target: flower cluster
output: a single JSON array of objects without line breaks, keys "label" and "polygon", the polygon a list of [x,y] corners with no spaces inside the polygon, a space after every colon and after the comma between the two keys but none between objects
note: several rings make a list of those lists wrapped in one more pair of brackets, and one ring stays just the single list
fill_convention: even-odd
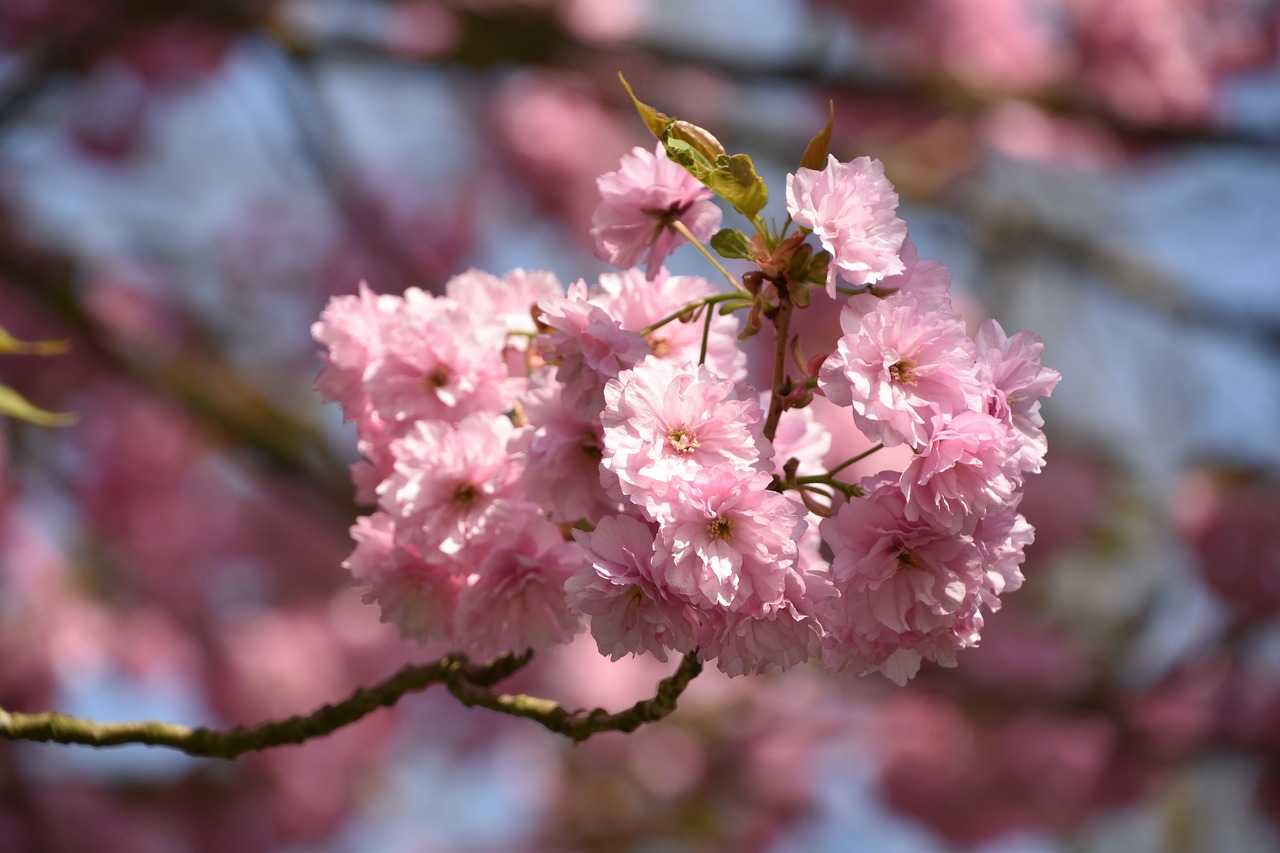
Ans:
[{"label": "flower cluster", "polygon": [[[738,162],[730,204],[747,213],[758,233],[720,232],[711,243],[726,256],[753,258],[759,270],[721,291],[701,277],[671,275],[660,264],[680,241],[707,239],[722,219],[709,197],[727,157],[667,161],[661,144],[656,156],[638,148],[598,183],[603,196],[594,231],[599,255],[629,269],[562,289],[550,274],[518,270],[498,278],[473,269],[449,281],[444,295],[377,296],[368,291],[333,299],[312,331],[326,349],[317,385],[356,425],[364,461],[353,469],[359,497],[378,508],[357,523],[348,570],[404,634],[480,652],[547,648],[588,627],[603,655],[694,653],[732,675],[763,672],[820,657],[832,670],[879,671],[902,683],[927,659],[951,666],[958,650],[977,642],[983,619],[1022,579],[1019,566],[1033,531],[1016,511],[1024,476],[1041,469],[1046,451],[1039,406],[1059,377],[1039,363],[1041,343],[1027,332],[1009,336],[990,320],[971,338],[947,295],[950,277],[939,263],[919,261],[880,163],[866,158],[800,169],[787,180],[787,210],[801,231],[773,233],[753,211]],[[860,430],[870,442],[911,448],[910,463],[855,483],[838,478],[846,463],[826,468],[831,428],[805,408],[816,392],[848,412],[842,430]],[[811,287],[843,300],[842,335],[833,352],[785,367],[789,312],[806,308]],[[774,323],[779,348],[768,387],[749,386],[742,344],[763,319]],[[735,313],[752,317],[743,331]]]}]

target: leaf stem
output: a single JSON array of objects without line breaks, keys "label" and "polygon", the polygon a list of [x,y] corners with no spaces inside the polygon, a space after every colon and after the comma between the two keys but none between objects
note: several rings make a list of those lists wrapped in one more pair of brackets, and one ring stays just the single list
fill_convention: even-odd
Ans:
[{"label": "leaf stem", "polygon": [[731,274],[711,251],[701,241],[696,238],[684,223],[675,219],[669,226],[697,248],[718,271],[731,283],[739,294],[751,295],[738,279]]}]

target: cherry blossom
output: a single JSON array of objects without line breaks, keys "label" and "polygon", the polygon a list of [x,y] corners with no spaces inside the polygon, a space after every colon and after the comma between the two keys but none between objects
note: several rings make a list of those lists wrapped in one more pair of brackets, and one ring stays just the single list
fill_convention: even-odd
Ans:
[{"label": "cherry blossom", "polygon": [[686,239],[672,228],[674,222],[681,222],[697,240],[705,240],[718,230],[722,221],[722,211],[710,200],[711,192],[682,167],[667,158],[660,143],[654,153],[638,147],[623,157],[619,170],[602,175],[597,182],[602,201],[593,215],[591,233],[595,240],[597,257],[621,268],[631,268],[644,261],[649,279],[656,277],[664,259]]},{"label": "cherry blossom", "polygon": [[822,171],[802,167],[787,177],[787,210],[796,223],[811,230],[832,257],[828,270],[826,287],[828,295],[835,297],[837,277],[855,286],[877,283],[886,277],[901,274],[906,268],[899,254],[908,234],[905,222],[897,216],[898,195],[884,175],[882,163],[867,157],[860,157],[849,163],[839,163],[832,154]]},{"label": "cherry blossom", "polygon": [[854,419],[862,433],[889,446],[905,442],[917,448],[927,443],[932,417],[977,407],[981,388],[976,373],[976,348],[948,299],[918,297],[905,291],[883,299],[875,309],[861,316],[850,307],[841,312],[841,324],[845,334],[838,342],[836,351],[824,361],[819,376],[821,389],[832,402],[852,408]]}]

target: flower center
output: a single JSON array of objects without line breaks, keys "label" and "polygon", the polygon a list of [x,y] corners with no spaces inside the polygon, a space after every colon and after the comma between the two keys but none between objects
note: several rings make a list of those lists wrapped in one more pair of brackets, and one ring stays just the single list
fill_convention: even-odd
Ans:
[{"label": "flower center", "polygon": [[899,383],[911,386],[917,385],[918,381],[914,372],[915,364],[908,359],[902,359],[889,367],[889,372],[892,378]]},{"label": "flower center", "polygon": [[446,386],[452,378],[453,374],[450,368],[444,364],[438,364],[425,378],[425,384],[431,388],[442,388]]},{"label": "flower center", "polygon": [[469,483],[459,483],[455,488],[451,496],[452,502],[464,508],[469,507],[476,502],[479,496],[479,492],[473,484]]},{"label": "flower center", "polygon": [[708,527],[708,533],[713,540],[726,540],[732,537],[733,523],[731,519],[727,518],[718,517],[709,522]]},{"label": "flower center", "polygon": [[915,554],[909,549],[901,544],[897,544],[894,549],[896,553],[898,565],[896,571],[900,572],[905,570],[922,568]]},{"label": "flower center", "polygon": [[674,427],[669,430],[667,438],[672,448],[678,453],[689,453],[696,449],[700,446],[695,433],[691,430],[684,427]]},{"label": "flower center", "polygon": [[659,357],[664,357],[671,351],[672,347],[670,341],[665,338],[650,335],[647,339],[647,341],[653,354]]}]

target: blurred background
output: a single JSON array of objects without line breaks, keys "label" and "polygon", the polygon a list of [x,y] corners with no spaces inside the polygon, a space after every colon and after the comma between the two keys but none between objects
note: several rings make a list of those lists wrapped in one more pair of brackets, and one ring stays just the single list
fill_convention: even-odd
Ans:
[{"label": "blurred background", "polygon": [[[616,80],[621,70],[644,101],[713,130],[729,150],[751,153],[782,210],[783,180],[835,104],[834,154],[882,158],[922,256],[946,263],[967,313],[1038,332],[1063,380],[1046,409],[1050,464],[1028,487],[1023,510],[1039,531],[1024,568],[1027,580],[954,670],[928,669],[904,690],[879,677],[841,681],[804,667],[775,678],[700,677],[666,722],[574,746],[528,722],[464,709],[440,690],[411,697],[327,739],[221,764],[140,748],[102,750],[0,742],[0,851],[284,851],[291,853],[482,851],[1266,851],[1280,847],[1280,4],[1272,0],[348,0],[0,0],[0,325],[20,339],[68,339],[64,356],[0,356],[0,380],[43,408],[78,413],[77,424],[56,430],[0,419],[0,708],[226,725],[300,713],[446,650],[401,643],[339,567],[351,547],[353,436],[310,387],[318,366],[308,330],[328,298],[366,281],[379,292],[438,287],[463,269],[551,268],[565,283],[602,273],[588,234],[597,177],[648,136]],[[535,664],[515,686],[577,705],[619,707],[649,693],[670,667],[642,659],[609,664],[587,638]],[[685,251],[670,262],[675,272],[707,272]]]}]

